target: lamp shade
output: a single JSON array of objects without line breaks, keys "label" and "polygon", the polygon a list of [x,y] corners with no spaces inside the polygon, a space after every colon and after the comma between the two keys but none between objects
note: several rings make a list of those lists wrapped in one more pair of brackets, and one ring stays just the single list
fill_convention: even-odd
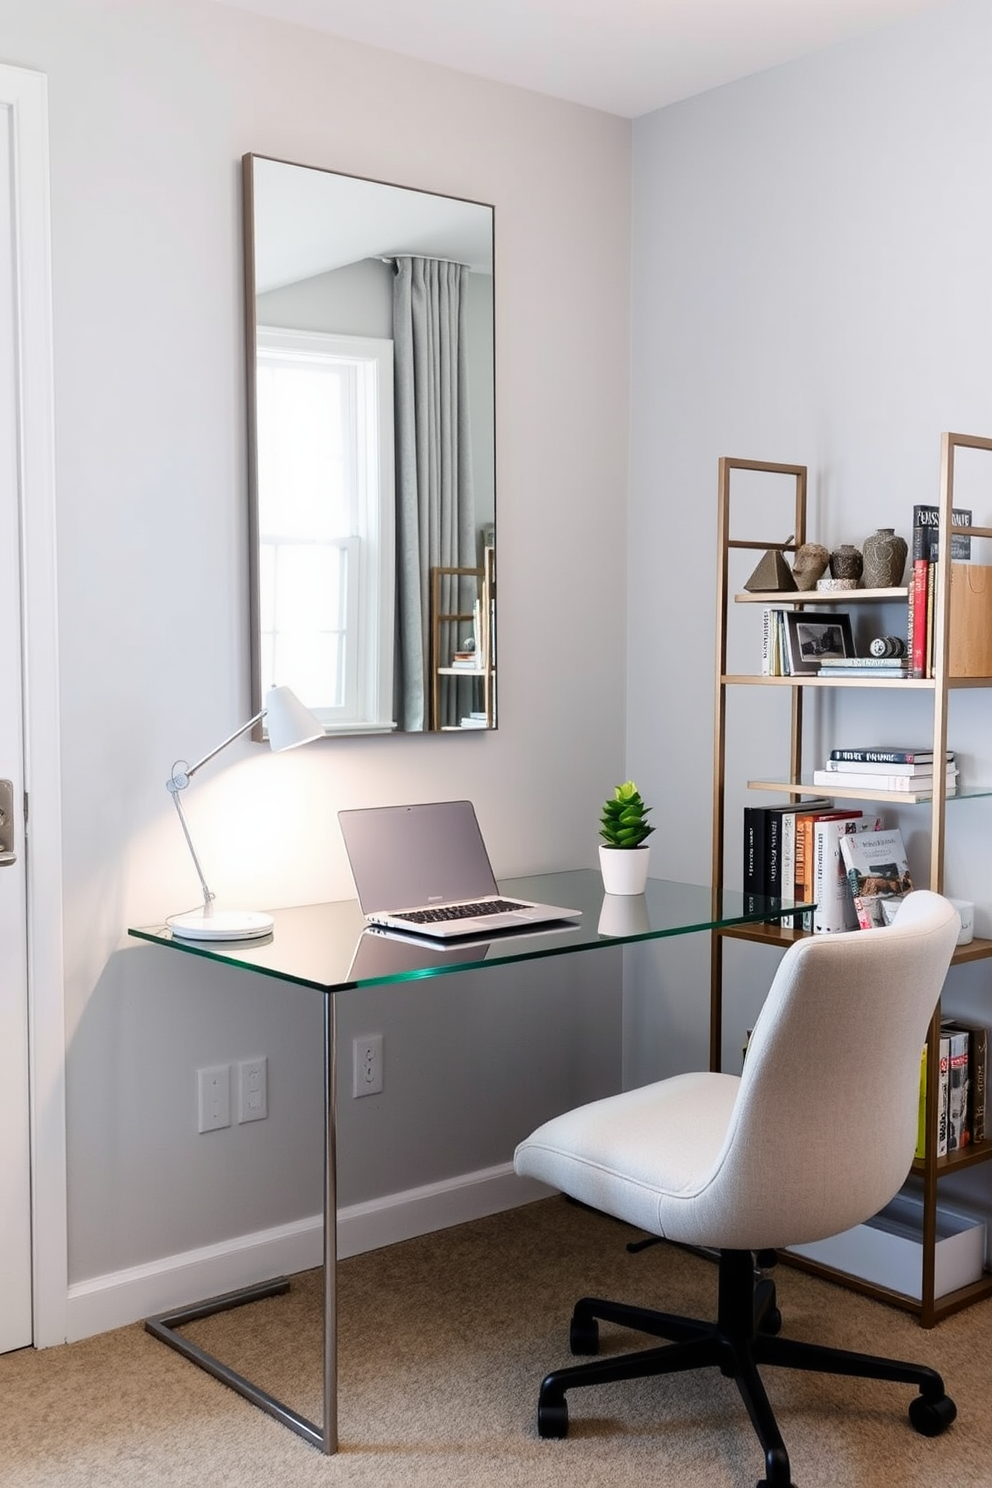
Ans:
[{"label": "lamp shade", "polygon": [[287,686],[275,686],[268,692],[265,702],[265,714],[270,748],[275,752],[300,746],[324,735],[324,727]]}]

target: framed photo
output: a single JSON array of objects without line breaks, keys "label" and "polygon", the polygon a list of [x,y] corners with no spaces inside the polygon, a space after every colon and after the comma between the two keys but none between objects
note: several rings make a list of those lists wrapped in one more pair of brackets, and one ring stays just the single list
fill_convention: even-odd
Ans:
[{"label": "framed photo", "polygon": [[793,675],[817,673],[820,665],[830,660],[854,657],[855,653],[851,620],[848,613],[835,613],[815,617],[807,611],[786,613],[788,647],[790,670]]}]

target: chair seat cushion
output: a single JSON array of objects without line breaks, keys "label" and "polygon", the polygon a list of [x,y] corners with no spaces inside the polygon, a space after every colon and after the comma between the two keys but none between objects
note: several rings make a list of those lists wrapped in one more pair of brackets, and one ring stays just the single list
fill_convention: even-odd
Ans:
[{"label": "chair seat cushion", "polygon": [[693,1071],[582,1106],[546,1122],[517,1147],[513,1164],[518,1174],[536,1178],[586,1204],[657,1235],[666,1235],[665,1211],[671,1201],[690,1200],[706,1186],[723,1147],[741,1080],[734,1075]]}]

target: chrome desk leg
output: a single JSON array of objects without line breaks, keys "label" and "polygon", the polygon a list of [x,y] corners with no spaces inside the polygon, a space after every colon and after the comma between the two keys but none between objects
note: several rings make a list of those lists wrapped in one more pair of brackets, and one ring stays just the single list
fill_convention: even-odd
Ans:
[{"label": "chrome desk leg", "polygon": [[323,1451],[329,1455],[335,1453],[338,1447],[337,1270],[336,1127],[336,999],[333,994],[325,994],[325,1071],[324,1094],[325,1135],[324,1152],[324,1289],[323,1346],[324,1350]]},{"label": "chrome desk leg", "polygon": [[324,1235],[323,1256],[323,1427],[317,1425],[179,1333],[180,1327],[208,1316],[288,1291],[290,1282],[283,1276],[147,1319],[145,1326],[147,1331],[330,1456],[338,1451],[337,1346],[337,1285],[336,1112],[336,1011],[334,995],[325,993],[324,1163],[323,1202]]}]

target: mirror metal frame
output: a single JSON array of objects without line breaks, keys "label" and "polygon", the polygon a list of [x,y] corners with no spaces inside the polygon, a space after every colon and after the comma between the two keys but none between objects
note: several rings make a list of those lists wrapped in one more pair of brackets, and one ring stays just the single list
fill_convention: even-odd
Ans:
[{"label": "mirror metal frame", "polygon": [[[242,201],[246,391],[248,516],[248,542],[250,707],[253,714],[262,709],[260,567],[257,416],[257,331],[254,162],[260,160],[310,170],[322,171],[326,174],[484,207],[492,214],[494,281],[495,277],[495,209],[491,204],[362,176],[325,167],[310,166],[257,152],[242,155]],[[495,281],[493,291],[493,398],[492,402],[494,523],[495,531],[496,454],[495,441],[496,418],[495,393]],[[261,720],[252,731],[251,737],[257,741],[265,741],[264,726]],[[434,681],[431,677],[427,683],[428,701]],[[484,732],[494,731],[497,724],[494,714],[493,722]],[[361,736],[368,731],[356,729],[353,736]],[[420,732],[435,732],[429,727]],[[406,731],[396,730],[403,737]]]}]

